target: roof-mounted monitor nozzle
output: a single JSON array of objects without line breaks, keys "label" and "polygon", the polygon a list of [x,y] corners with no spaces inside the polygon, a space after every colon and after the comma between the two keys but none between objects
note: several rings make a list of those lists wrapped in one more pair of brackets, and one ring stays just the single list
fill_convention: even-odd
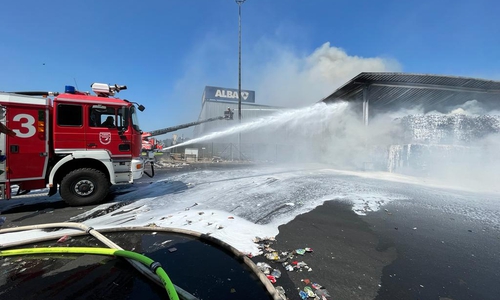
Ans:
[{"label": "roof-mounted monitor nozzle", "polygon": [[114,94],[126,89],[127,89],[127,86],[123,85],[119,85],[115,84],[116,85],[110,85],[103,83],[92,83],[91,87],[94,93],[99,97],[106,97],[113,96]]}]

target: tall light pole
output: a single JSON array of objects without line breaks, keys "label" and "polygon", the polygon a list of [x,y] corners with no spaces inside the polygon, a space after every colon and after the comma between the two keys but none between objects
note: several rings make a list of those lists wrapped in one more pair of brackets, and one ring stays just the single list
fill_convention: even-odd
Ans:
[{"label": "tall light pole", "polygon": [[[239,26],[238,53],[238,118],[240,125],[241,123],[241,103],[242,99],[241,88],[241,5],[246,1],[244,0],[235,0],[238,5]],[[241,159],[241,133],[239,133],[238,137],[239,159],[240,161]]]}]

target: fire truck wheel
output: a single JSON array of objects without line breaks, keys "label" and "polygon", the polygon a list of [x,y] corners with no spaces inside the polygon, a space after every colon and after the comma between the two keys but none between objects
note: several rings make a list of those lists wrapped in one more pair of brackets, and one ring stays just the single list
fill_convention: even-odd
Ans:
[{"label": "fire truck wheel", "polygon": [[110,185],[105,175],[100,171],[88,168],[80,168],[82,169],[77,169],[67,174],[62,180],[60,186],[60,195],[70,206],[77,206],[95,204],[102,201],[108,194]]}]

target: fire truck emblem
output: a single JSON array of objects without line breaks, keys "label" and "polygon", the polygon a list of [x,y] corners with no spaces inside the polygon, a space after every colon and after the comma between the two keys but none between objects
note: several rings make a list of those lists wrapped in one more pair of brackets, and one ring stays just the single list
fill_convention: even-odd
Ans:
[{"label": "fire truck emblem", "polygon": [[101,144],[106,145],[110,144],[111,140],[111,133],[109,132],[100,132],[99,135],[99,140]]}]

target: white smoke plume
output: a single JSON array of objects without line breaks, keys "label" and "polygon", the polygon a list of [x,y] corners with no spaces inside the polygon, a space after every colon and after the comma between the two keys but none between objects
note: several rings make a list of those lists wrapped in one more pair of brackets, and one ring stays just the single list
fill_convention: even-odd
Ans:
[{"label": "white smoke plume", "polygon": [[[310,105],[329,95],[347,81],[361,72],[376,71],[401,71],[401,66],[396,60],[379,57],[362,57],[349,54],[341,48],[331,46],[329,42],[325,43],[311,52],[305,53],[287,44],[277,42],[264,38],[251,47],[250,51],[243,52],[242,63],[242,89],[256,90],[256,104],[293,108]],[[172,120],[172,124],[196,120],[201,109],[201,99],[203,88],[207,85],[237,88],[237,54],[232,44],[228,44],[226,38],[214,33],[200,41],[192,51],[187,53],[184,71],[174,85],[174,90],[169,94],[164,96],[170,101],[177,101],[183,104],[182,110],[174,111],[176,118]],[[185,129],[176,133],[192,136],[192,129]]]},{"label": "white smoke plume", "polygon": [[367,58],[348,55],[343,49],[331,46],[329,42],[325,43],[308,55],[301,55],[287,48],[268,42],[268,47],[275,47],[275,51],[271,51],[269,59],[261,65],[254,65],[247,74],[248,84],[251,88],[256,90],[257,101],[264,104],[287,107],[296,107],[311,104],[327,96],[350,79],[362,72],[391,71],[400,71],[401,67],[397,61],[378,57],[371,57]]}]

